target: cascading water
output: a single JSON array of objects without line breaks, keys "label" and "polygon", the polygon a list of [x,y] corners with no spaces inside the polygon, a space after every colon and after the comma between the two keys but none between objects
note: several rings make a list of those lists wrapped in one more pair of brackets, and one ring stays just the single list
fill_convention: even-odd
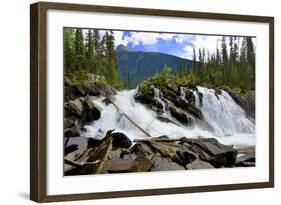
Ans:
[{"label": "cascading water", "polygon": [[[198,91],[196,94],[201,93],[203,95],[201,108],[205,121],[209,123],[214,129],[216,135],[220,136],[237,134],[244,133],[255,133],[255,126],[252,121],[247,118],[245,113],[243,109],[238,105],[236,103],[226,91],[222,90],[220,95],[217,95],[213,89],[210,89],[199,86],[197,86]],[[196,101],[199,101],[199,97],[197,96]],[[199,102],[196,102],[197,107],[198,106]]]},{"label": "cascading water", "polygon": [[[254,135],[255,129],[255,125],[246,117],[244,112],[225,91],[217,98],[213,90],[201,87],[198,87],[198,91],[203,94],[202,105],[201,109],[205,120],[214,128],[212,132],[205,129],[199,125],[189,126],[188,127],[179,123],[169,123],[161,121],[157,117],[158,113],[153,111],[142,104],[135,101],[134,96],[137,90],[138,89],[119,91],[114,97],[114,101],[120,109],[119,111],[111,104],[107,105],[103,101],[104,98],[93,98],[93,103],[102,110],[100,119],[85,127],[87,131],[83,134],[87,137],[103,138],[108,130],[113,129],[117,132],[122,132],[128,136],[131,140],[138,138],[145,138],[144,134],[133,125],[120,113],[124,112],[129,116],[141,127],[153,136],[157,137],[162,135],[166,135],[172,137],[187,137],[194,138],[198,137],[215,138],[224,144],[232,144],[237,147],[255,145],[255,139]],[[155,98],[161,103],[163,103],[163,108],[169,108],[169,102],[164,99],[160,90],[154,87]],[[169,109],[163,109],[163,114],[170,119],[173,119],[170,114]],[[197,106],[199,106],[199,100],[198,93],[194,91]]]}]

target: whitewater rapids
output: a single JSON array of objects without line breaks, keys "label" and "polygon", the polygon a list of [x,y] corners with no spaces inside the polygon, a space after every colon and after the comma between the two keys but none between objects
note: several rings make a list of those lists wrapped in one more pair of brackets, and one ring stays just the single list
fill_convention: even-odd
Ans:
[{"label": "whitewater rapids", "polygon": [[[198,91],[203,94],[202,103],[200,106],[198,94],[195,90],[194,92],[196,106],[200,107],[205,121],[212,127],[212,132],[199,124],[188,126],[182,124],[172,117],[168,111],[164,109],[164,116],[176,122],[175,124],[160,121],[157,117],[157,113],[142,104],[135,101],[134,96],[137,90],[138,89],[119,91],[114,97],[114,103],[120,108],[119,112],[111,103],[107,105],[103,102],[104,98],[100,98],[92,97],[93,102],[101,111],[101,116],[99,120],[93,122],[89,125],[85,126],[86,130],[83,136],[101,139],[104,137],[106,132],[111,129],[115,129],[115,132],[122,132],[132,140],[145,138],[145,135],[125,118],[121,113],[125,113],[129,116],[141,127],[153,136],[157,137],[163,135],[176,138],[184,137],[193,138],[201,137],[208,138],[215,138],[220,142],[224,144],[234,145],[236,148],[255,145],[255,125],[253,119],[248,119],[243,109],[237,104],[235,102],[228,93],[222,90],[221,95],[216,95],[214,90],[203,87],[197,86]],[[160,100],[158,91],[155,97]]]}]

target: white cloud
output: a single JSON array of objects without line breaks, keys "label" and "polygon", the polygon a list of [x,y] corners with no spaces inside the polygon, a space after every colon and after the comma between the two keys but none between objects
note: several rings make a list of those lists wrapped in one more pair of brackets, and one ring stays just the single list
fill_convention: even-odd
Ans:
[{"label": "white cloud", "polygon": [[180,44],[181,43],[186,43],[191,41],[194,37],[194,35],[188,34],[179,34],[175,35],[175,41]]},{"label": "white cloud", "polygon": [[115,45],[118,46],[119,44],[128,45],[130,42],[134,48],[136,46],[140,44],[141,44],[144,46],[149,46],[157,44],[159,40],[171,40],[177,35],[172,34],[162,33],[158,33],[140,32],[131,32],[131,34],[132,35],[123,37],[123,33],[125,33],[120,31],[115,31],[114,33],[115,41]]}]

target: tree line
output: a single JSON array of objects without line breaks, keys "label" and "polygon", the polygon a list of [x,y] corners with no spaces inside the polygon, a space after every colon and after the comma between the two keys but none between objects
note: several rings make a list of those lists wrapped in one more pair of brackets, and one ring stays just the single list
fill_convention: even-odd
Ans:
[{"label": "tree line", "polygon": [[[92,73],[99,77],[100,80],[113,86],[118,87],[120,83],[119,83],[117,66],[116,61],[116,57],[114,45],[114,38],[113,31],[106,31],[101,39],[100,31],[96,29],[66,28],[64,30],[64,62],[65,76],[69,78],[72,83],[78,83],[86,79],[88,73]],[[83,31],[86,33],[84,38]]]},{"label": "tree line", "polygon": [[[207,83],[211,85],[218,86],[225,85],[234,88],[240,88],[244,90],[250,90],[255,89],[255,51],[252,39],[252,37],[242,37],[242,41],[239,49],[239,46],[241,38],[233,36],[228,37],[224,36],[222,38],[220,48],[218,45],[214,54],[210,55],[208,49],[198,49],[198,53],[193,47],[193,56],[192,69],[189,69],[183,66],[179,67],[177,76],[191,79],[200,83]],[[229,42],[227,45],[227,37]]]}]

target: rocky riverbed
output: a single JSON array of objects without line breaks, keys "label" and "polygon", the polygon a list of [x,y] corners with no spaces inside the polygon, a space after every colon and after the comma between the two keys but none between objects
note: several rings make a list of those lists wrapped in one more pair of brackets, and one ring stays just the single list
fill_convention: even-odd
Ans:
[{"label": "rocky riverbed", "polygon": [[[107,113],[109,118],[108,122],[112,127],[104,126],[86,138],[87,127],[92,126],[101,119],[104,108],[113,103],[117,91],[110,86],[94,82],[78,86],[69,85],[66,79],[64,105],[64,138],[65,142],[64,157],[64,171],[65,175],[97,174],[139,172],[174,170],[206,169],[215,168],[246,167],[255,166],[255,146],[243,146],[243,149],[222,143],[217,138],[198,135],[194,137],[189,130],[196,125],[207,131],[225,134],[225,130],[217,128],[220,126],[231,131],[252,132],[252,122],[254,118],[254,93],[244,94],[238,94],[225,87],[210,89],[200,87],[194,84],[180,85],[172,81],[161,84],[151,81],[140,84],[133,96],[132,100],[145,106],[147,110],[153,112],[157,121],[171,125],[181,128],[180,136],[168,134],[162,135],[144,136],[136,139],[125,131],[115,130],[114,124],[119,118]],[[241,123],[228,122],[229,118],[225,118],[224,113],[217,113],[204,103],[204,100],[217,100],[221,107],[228,115],[232,116],[232,109],[230,113],[227,106],[231,105],[239,122],[241,116]],[[214,122],[210,121],[211,116],[206,113],[206,108],[211,109],[210,114],[216,114]],[[102,99],[103,108],[97,103],[92,99]],[[149,132],[149,126],[154,126],[151,121],[143,133]],[[137,116],[131,115],[137,120],[137,124],[141,124]],[[235,105],[228,103],[233,100],[238,104]],[[246,119],[244,111],[250,120]],[[121,117],[125,114],[120,111]],[[129,102],[127,106],[133,106]],[[103,119],[104,124],[108,121]]]},{"label": "rocky riverbed", "polygon": [[231,146],[227,146],[220,143],[215,139],[211,138],[197,138],[195,139],[183,137],[179,139],[170,138],[166,136],[162,136],[151,139],[147,138],[142,140],[136,140],[133,142],[124,134],[110,130],[102,140],[88,139],[86,149],[73,144],[65,148],[65,160],[64,169],[65,175],[101,174],[139,172],[161,171],[182,170],[205,169],[240,167],[248,167],[255,166],[255,150],[253,146],[246,149],[235,149]]}]

